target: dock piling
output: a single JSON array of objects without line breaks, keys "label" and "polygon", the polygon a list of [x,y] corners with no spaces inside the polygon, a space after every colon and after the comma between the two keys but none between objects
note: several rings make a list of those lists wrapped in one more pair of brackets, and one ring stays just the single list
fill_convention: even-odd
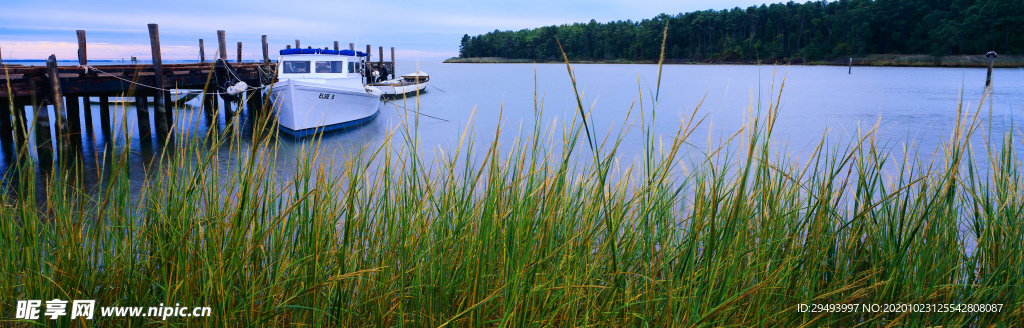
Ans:
[{"label": "dock piling", "polygon": [[12,99],[6,98],[0,98],[0,136],[6,138],[11,136],[12,131],[11,116],[13,104]]},{"label": "dock piling", "polygon": [[37,98],[32,100],[31,104],[34,114],[36,147],[39,163],[48,165],[52,164],[54,153],[50,122],[49,119],[49,110],[42,100]]},{"label": "dock piling", "polygon": [[226,52],[226,40],[225,31],[223,30],[218,30],[217,32],[219,48],[219,58],[224,59],[222,60],[227,61]]},{"label": "dock piling", "polygon": [[338,41],[334,41],[334,51],[339,51],[339,43]]},{"label": "dock piling", "polygon": [[852,58],[853,57],[849,58],[849,63],[848,74],[852,74]]},{"label": "dock piling", "polygon": [[[149,141],[151,137],[151,132],[147,96],[138,94],[135,97],[135,103],[139,134],[140,141]],[[158,96],[153,98],[157,101],[160,97]]]},{"label": "dock piling", "polygon": [[109,97],[105,95],[100,97],[100,113],[101,119],[100,121],[102,133],[107,136],[111,135],[111,123],[110,106]]},{"label": "dock piling", "polygon": [[204,112],[208,120],[214,120],[217,115],[217,97],[210,93],[214,92],[214,87],[210,85],[207,85],[207,89],[204,90],[203,99],[203,106]]},{"label": "dock piling", "polygon": [[76,96],[65,96],[65,110],[67,121],[67,131],[66,139],[73,140],[72,137],[76,138],[80,138],[82,129],[81,128],[81,109],[80,98]]},{"label": "dock piling", "polygon": [[995,58],[998,56],[996,52],[995,51],[991,51],[986,54],[986,56],[989,60],[989,61],[986,80],[986,87],[990,87],[991,84],[992,74],[994,63]]},{"label": "dock piling", "polygon": [[203,39],[199,39],[199,45],[200,59],[200,63],[205,63],[205,56],[204,45],[204,41]]},{"label": "dock piling", "polygon": [[301,49],[300,40],[296,39],[295,42],[295,48],[297,49]]},{"label": "dock piling", "polygon": [[19,146],[28,142],[28,132],[26,114],[25,110],[27,105],[24,100],[20,100],[12,97],[13,105],[11,116],[15,139],[15,143]]},{"label": "dock piling", "polygon": [[[49,116],[50,112],[49,108],[42,104],[40,98],[33,101],[34,110],[36,117],[36,142],[38,155],[40,163],[52,162],[53,158],[53,150]],[[52,94],[51,101],[53,105],[54,113],[58,115],[55,121],[56,125],[55,129],[58,136],[62,134],[62,123],[59,116],[62,111],[62,99],[57,71],[55,55],[51,55],[47,60],[47,74],[49,78]],[[58,148],[60,144],[58,141]]]},{"label": "dock piling", "polygon": [[170,130],[173,125],[173,112],[168,109],[169,105],[166,100],[169,98],[169,92],[165,91],[164,75],[163,74],[158,25],[156,24],[148,24],[149,28],[153,62],[155,87],[159,93],[154,98],[155,102],[154,111],[156,129],[159,138],[163,139],[167,137]]},{"label": "dock piling", "polygon": [[237,61],[235,62],[241,63],[242,61],[242,42],[238,42],[237,45]]},{"label": "dock piling", "polygon": [[392,79],[396,78],[395,71],[395,48],[391,46],[390,50],[390,54],[391,64],[392,65],[391,70],[391,79]]},{"label": "dock piling", "polygon": [[[76,31],[78,43],[78,53],[79,65],[84,66],[88,64],[87,55],[87,51],[86,32],[83,30],[78,30]],[[87,130],[92,131],[92,116],[90,99],[87,97],[83,97],[84,103],[83,109],[85,116],[85,126]],[[78,116],[76,112],[74,116]],[[72,126],[76,123],[72,122]],[[69,111],[69,116],[72,116]]]},{"label": "dock piling", "polygon": [[267,37],[266,35],[262,35],[262,48],[263,60],[264,64],[270,63],[269,62],[269,46],[267,41]]},{"label": "dock piling", "polygon": [[87,65],[86,37],[86,32],[83,30],[78,30],[76,31],[78,43],[78,57],[80,65]]},{"label": "dock piling", "polygon": [[87,97],[82,97],[83,106],[84,122],[85,126],[84,126],[87,131],[93,131],[94,125],[93,127],[93,122],[92,103],[91,98],[86,96]]},{"label": "dock piling", "polygon": [[[57,137],[62,138],[67,135],[67,120],[65,114],[65,107],[63,93],[60,84],[55,55],[51,55],[47,61],[47,73],[51,87],[49,100],[51,103],[55,117],[54,121],[56,126],[55,131]],[[62,147],[62,143],[58,143],[58,149]],[[47,112],[44,108],[43,113]]]},{"label": "dock piling", "polygon": [[355,51],[354,50],[354,43],[349,43],[349,50]]}]

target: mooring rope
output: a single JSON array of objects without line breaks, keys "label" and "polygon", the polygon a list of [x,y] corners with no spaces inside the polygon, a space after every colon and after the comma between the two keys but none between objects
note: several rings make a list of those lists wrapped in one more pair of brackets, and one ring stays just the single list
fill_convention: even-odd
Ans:
[{"label": "mooring rope", "polygon": [[[451,121],[424,113],[420,112],[419,110],[415,111],[416,114],[439,120],[446,122],[451,122]],[[390,101],[386,99],[385,100],[385,106],[389,103],[394,103],[394,108],[395,106],[396,111],[399,110],[398,105],[396,101]],[[403,106],[404,110],[408,112],[409,110]]]},{"label": "mooring rope", "polygon": [[[178,89],[170,89],[160,88],[153,86],[147,85],[126,79],[116,75],[106,72],[95,67],[90,65],[77,65],[77,67],[84,69],[87,74],[90,70],[94,70],[104,75],[118,79],[139,86],[166,92],[170,92],[173,90],[180,90]],[[265,89],[271,86],[265,85],[260,87],[249,87],[244,91],[252,91]],[[226,92],[206,92],[206,94],[215,95],[231,95]]]}]

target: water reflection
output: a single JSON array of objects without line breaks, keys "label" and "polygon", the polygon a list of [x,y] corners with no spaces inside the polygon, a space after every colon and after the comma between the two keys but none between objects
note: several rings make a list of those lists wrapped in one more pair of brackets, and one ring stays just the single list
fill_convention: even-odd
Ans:
[{"label": "water reflection", "polygon": [[[657,107],[657,121],[649,126],[656,138],[673,136],[681,120],[702,102],[698,115],[709,115],[702,128],[693,134],[685,151],[697,154],[707,145],[726,139],[750,121],[750,115],[774,100],[771,90],[777,90],[784,75],[786,84],[773,139],[780,151],[804,158],[826,134],[831,142],[839,143],[880,122],[879,139],[894,150],[900,150],[903,144],[917,146],[919,158],[928,159],[942,155],[940,145],[948,140],[957,119],[957,107],[962,93],[965,113],[975,113],[984,92],[985,69],[863,67],[848,75],[844,67],[708,65],[665,65]],[[419,118],[417,140],[427,162],[438,149],[453,153],[468,125],[470,136],[478,140],[474,147],[487,148],[500,124],[499,148],[509,150],[520,134],[529,134],[537,122],[547,131],[556,131],[548,146],[560,147],[561,128],[577,116],[575,95],[563,64],[459,64],[419,63],[418,69],[431,73],[431,87],[419,97],[391,100],[381,107],[381,115],[364,125],[324,135],[322,139],[296,139],[285,136],[272,140],[279,181],[291,177],[297,156],[316,143],[320,146],[320,160],[339,164],[352,153],[364,148],[374,149],[407,118]],[[573,65],[582,98],[591,113],[596,135],[615,134],[625,125],[633,124],[625,134],[618,153],[624,166],[643,155],[639,115],[652,116],[653,90],[658,78],[656,65]],[[83,122],[83,133],[74,137],[81,147],[74,156],[81,158],[81,178],[86,186],[96,186],[112,166],[121,150],[128,150],[126,161],[133,189],[138,190],[142,181],[158,167],[160,154],[166,150],[155,138],[139,138],[138,116],[133,102],[113,101],[109,137],[102,129],[99,99],[92,98],[92,122]],[[177,137],[194,138],[213,132],[239,135],[238,143],[215,149],[218,163],[224,172],[235,165],[239,151],[251,146],[255,120],[252,109],[243,108],[234,114],[210,116],[203,113],[200,96],[174,111]],[[1015,130],[1014,123],[1022,118],[1020,106],[1024,101],[1024,70],[996,69],[993,92],[984,107],[984,133],[996,137]],[[34,149],[22,155],[9,137],[0,136],[0,170],[9,178],[19,155],[36,156]],[[412,71],[415,63],[400,63],[399,72]],[[420,110],[425,116],[404,112],[406,107]],[[394,134],[394,141],[402,143],[401,134]],[[143,127],[153,131],[152,119]],[[32,117],[31,107],[24,110]]]}]

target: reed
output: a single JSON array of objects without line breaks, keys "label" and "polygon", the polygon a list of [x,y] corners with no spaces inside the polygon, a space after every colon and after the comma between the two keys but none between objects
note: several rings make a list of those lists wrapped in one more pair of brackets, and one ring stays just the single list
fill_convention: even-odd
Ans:
[{"label": "reed", "polygon": [[[34,322],[50,326],[289,326],[514,327],[571,326],[690,327],[1011,326],[1022,321],[1024,253],[1024,193],[1015,150],[1020,134],[984,141],[985,149],[973,148],[982,126],[979,111],[963,108],[941,157],[926,163],[911,151],[887,148],[873,128],[842,144],[823,138],[806,163],[775,153],[769,144],[783,89],[780,84],[765,107],[751,107],[751,123],[721,144],[698,148],[686,142],[703,125],[698,106],[681,121],[677,134],[661,138],[651,133],[659,93],[629,111],[644,131],[644,158],[638,163],[619,163],[615,157],[627,125],[600,136],[580,99],[576,120],[555,132],[538,125],[503,148],[498,141],[501,129],[480,147],[468,131],[456,146],[426,162],[417,143],[417,115],[412,113],[377,147],[359,150],[340,163],[318,159],[319,145],[314,141],[296,155],[294,176],[283,180],[275,175],[277,152],[273,129],[256,128],[251,142],[233,133],[174,139],[141,187],[128,181],[128,150],[110,150],[100,186],[91,189],[72,174],[51,174],[38,200],[32,158],[20,158],[16,176],[9,177],[0,214],[0,306],[3,326],[30,326],[34,323],[11,321],[18,299],[95,299],[99,306],[210,306],[213,316],[200,318],[114,317]],[[805,313],[799,304],[1001,304],[1000,312],[893,312]],[[226,169],[218,164],[217,150],[227,148],[239,161]],[[543,112],[543,101],[535,101],[534,114]],[[255,125],[274,127],[264,116]]]}]

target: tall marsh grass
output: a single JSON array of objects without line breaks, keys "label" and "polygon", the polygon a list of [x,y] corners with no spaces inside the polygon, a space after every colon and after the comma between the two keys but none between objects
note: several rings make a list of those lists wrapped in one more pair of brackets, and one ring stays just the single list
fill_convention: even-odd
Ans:
[{"label": "tall marsh grass", "polygon": [[[465,136],[456,147],[427,162],[418,146],[415,113],[379,146],[361,150],[342,162],[316,160],[319,149],[314,142],[296,156],[294,177],[275,176],[277,153],[274,136],[256,127],[250,146],[241,146],[238,135],[175,139],[138,193],[132,192],[126,149],[112,154],[100,186],[91,189],[68,174],[53,174],[46,182],[45,200],[36,200],[33,163],[23,157],[17,182],[8,184],[0,218],[0,326],[30,326],[12,320],[16,301],[30,299],[96,299],[98,306],[210,306],[214,315],[206,318],[102,318],[35,322],[46,326],[376,327],[690,327],[1015,326],[1023,321],[1024,231],[1020,162],[1013,151],[1021,136],[1008,135],[977,150],[969,140],[979,137],[980,116],[965,107],[939,160],[918,161],[912,152],[881,147],[874,130],[867,130],[845,147],[822,140],[806,163],[773,154],[769,141],[779,108],[778,93],[766,108],[751,108],[752,122],[723,144],[700,149],[686,142],[703,125],[697,109],[681,121],[677,135],[660,138],[649,131],[656,114],[650,102],[640,102],[632,111],[644,130],[643,158],[637,163],[617,162],[620,137],[596,134],[580,100],[580,116],[560,132],[544,132],[540,125],[503,148],[495,138],[481,142]],[[799,304],[1002,304],[1001,312],[804,313]],[[228,147],[239,159],[237,166],[219,166],[215,150]],[[686,154],[700,154],[697,160],[682,160]]]}]

